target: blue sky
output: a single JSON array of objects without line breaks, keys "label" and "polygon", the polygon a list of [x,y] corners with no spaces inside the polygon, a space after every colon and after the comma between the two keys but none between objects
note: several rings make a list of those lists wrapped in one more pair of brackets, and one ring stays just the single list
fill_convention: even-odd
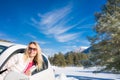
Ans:
[{"label": "blue sky", "polygon": [[82,46],[90,46],[90,44],[86,36],[92,36],[95,34],[93,30],[92,29],[96,22],[95,23],[95,18],[94,16],[95,12],[100,12],[103,5],[104,4],[106,3],[106,0],[0,0],[0,39],[3,39],[11,41],[17,43],[23,44],[27,44],[31,41],[37,41],[40,45],[43,51],[49,55],[51,55],[55,53],[60,52],[66,53],[67,51],[71,51]]}]

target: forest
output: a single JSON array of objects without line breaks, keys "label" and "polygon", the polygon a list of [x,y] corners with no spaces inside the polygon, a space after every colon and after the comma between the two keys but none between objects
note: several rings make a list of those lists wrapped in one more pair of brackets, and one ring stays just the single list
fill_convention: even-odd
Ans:
[{"label": "forest", "polygon": [[88,59],[88,55],[86,54],[81,53],[77,52],[79,53],[71,51],[69,52],[68,52],[65,54],[64,54],[60,52],[58,54],[54,54],[54,56],[53,57],[49,57],[49,59],[51,63],[52,64],[56,66],[63,66],[61,67],[70,66],[82,66],[81,61],[86,60]]}]

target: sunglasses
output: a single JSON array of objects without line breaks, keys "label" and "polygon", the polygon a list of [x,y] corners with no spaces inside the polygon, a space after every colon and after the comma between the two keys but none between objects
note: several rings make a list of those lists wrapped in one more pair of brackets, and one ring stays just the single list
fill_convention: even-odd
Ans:
[{"label": "sunglasses", "polygon": [[38,49],[36,48],[29,47],[28,50],[31,50],[36,51]]}]

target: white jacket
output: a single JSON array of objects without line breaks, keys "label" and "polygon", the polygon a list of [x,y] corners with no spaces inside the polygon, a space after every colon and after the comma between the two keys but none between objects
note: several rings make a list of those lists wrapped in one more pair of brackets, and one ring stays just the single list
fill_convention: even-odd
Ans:
[{"label": "white jacket", "polygon": [[[20,53],[18,54],[17,54],[10,58],[3,68],[2,70],[6,69],[7,67],[8,70],[0,75],[0,77],[3,76],[1,77],[5,77],[5,76],[8,72],[13,71],[21,73],[25,73],[24,72],[27,67],[29,63],[29,61],[24,62],[23,55],[24,54]],[[35,68],[35,66],[31,67],[34,68]],[[0,78],[0,80],[1,80],[1,79]]]}]

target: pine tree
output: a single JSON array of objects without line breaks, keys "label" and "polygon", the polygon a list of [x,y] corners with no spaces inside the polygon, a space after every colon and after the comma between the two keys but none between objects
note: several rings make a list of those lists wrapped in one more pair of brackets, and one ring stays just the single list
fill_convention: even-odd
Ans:
[{"label": "pine tree", "polygon": [[66,63],[68,66],[72,66],[73,64],[73,58],[72,53],[68,52],[68,54],[67,52],[65,56],[66,62]]},{"label": "pine tree", "polygon": [[74,53],[73,56],[74,65],[76,66],[80,66],[80,62],[79,55],[78,53]]},{"label": "pine tree", "polygon": [[64,55],[60,52],[58,55],[60,59],[59,60],[59,64],[60,66],[65,67],[66,65],[66,63]]},{"label": "pine tree", "polygon": [[54,55],[53,62],[54,65],[57,66],[62,66],[62,67],[66,66],[66,62],[64,56],[60,51],[59,53]]},{"label": "pine tree", "polygon": [[[120,68],[118,68],[117,64],[120,63],[120,59],[117,57],[120,56],[120,0],[107,0],[107,2],[104,6],[102,10],[102,12],[97,12],[95,15],[97,24],[96,25],[94,28],[94,30],[96,33],[97,34],[93,37],[88,39],[91,41],[91,44],[93,48],[92,52],[94,57],[91,57],[98,60],[94,60],[94,63],[96,63],[96,65],[101,65],[106,66],[106,69],[104,70],[113,70],[117,72],[118,71],[119,73],[120,69]],[[114,62],[114,66],[113,64]]]}]

